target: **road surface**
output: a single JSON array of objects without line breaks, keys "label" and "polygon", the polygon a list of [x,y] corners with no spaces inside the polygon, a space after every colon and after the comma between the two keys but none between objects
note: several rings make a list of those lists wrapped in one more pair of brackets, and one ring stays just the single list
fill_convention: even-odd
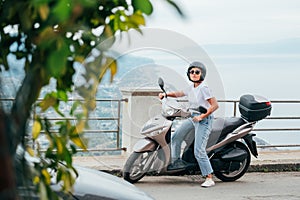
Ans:
[{"label": "road surface", "polygon": [[205,180],[201,176],[197,175],[191,176],[147,176],[134,185],[136,186],[149,194],[157,200],[164,200],[168,199],[175,200],[196,200],[203,199],[232,200],[300,200],[300,172],[284,172],[272,173],[268,173],[247,173],[240,179],[234,182],[221,182],[220,180],[215,178],[216,186],[209,188],[203,188],[199,185]]}]

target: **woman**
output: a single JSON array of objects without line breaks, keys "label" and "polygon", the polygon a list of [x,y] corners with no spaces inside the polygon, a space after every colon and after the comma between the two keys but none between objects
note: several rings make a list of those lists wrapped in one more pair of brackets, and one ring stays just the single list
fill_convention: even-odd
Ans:
[{"label": "woman", "polygon": [[[206,67],[200,62],[195,61],[191,63],[187,71],[187,75],[190,81],[194,83],[189,86],[189,87],[182,91],[173,92],[167,93],[167,96],[172,97],[180,97],[187,96],[189,103],[190,108],[193,108],[199,110],[200,107],[203,107],[208,111],[195,115],[185,120],[181,126],[176,130],[172,137],[172,162],[168,169],[168,170],[177,169],[185,167],[185,162],[180,159],[181,144],[187,134],[195,127],[195,140],[194,151],[195,157],[198,163],[201,170],[202,175],[206,177],[206,181],[200,185],[203,187],[209,187],[215,185],[212,176],[213,170],[206,152],[206,147],[210,132],[211,132],[212,126],[213,117],[212,113],[218,108],[218,104],[216,98],[212,94],[210,90],[203,82],[205,78],[206,74]],[[160,99],[164,98],[165,94],[160,92],[159,97]]]}]

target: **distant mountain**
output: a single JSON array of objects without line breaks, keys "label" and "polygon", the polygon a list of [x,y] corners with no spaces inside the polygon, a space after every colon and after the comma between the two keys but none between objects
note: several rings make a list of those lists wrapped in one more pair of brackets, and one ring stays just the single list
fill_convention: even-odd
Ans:
[{"label": "distant mountain", "polygon": [[262,54],[260,55],[273,54],[298,54],[299,56],[300,50],[300,38],[295,38],[291,39],[281,40],[275,42],[269,43],[246,44],[221,44],[205,45],[204,48],[209,52],[214,55],[255,55]]},{"label": "distant mountain", "polygon": [[145,66],[154,65],[154,61],[151,58],[133,56],[129,55],[117,57],[117,72],[114,77],[113,82],[110,82],[110,73],[107,73],[103,78],[99,86],[97,96],[99,98],[112,98],[116,99],[121,98],[121,94],[119,88],[122,87],[132,87],[143,86],[147,85],[150,81],[152,74],[142,70],[140,67]]}]

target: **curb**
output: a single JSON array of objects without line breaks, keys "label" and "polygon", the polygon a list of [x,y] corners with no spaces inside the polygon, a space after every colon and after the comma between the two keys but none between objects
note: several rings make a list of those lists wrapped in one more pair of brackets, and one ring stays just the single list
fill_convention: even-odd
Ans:
[{"label": "curb", "polygon": [[300,163],[288,163],[280,164],[276,163],[278,164],[266,164],[254,165],[250,165],[248,171],[246,172],[281,172],[296,171],[300,171]]}]

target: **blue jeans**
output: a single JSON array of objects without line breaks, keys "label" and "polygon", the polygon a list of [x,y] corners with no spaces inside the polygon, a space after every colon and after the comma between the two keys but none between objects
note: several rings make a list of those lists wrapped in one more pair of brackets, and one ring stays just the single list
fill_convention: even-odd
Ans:
[{"label": "blue jeans", "polygon": [[209,174],[213,173],[213,169],[212,168],[208,157],[206,151],[207,142],[212,128],[213,116],[211,115],[199,122],[193,122],[192,118],[190,118],[186,119],[183,123],[174,133],[171,139],[171,151],[172,161],[174,161],[180,158],[181,146],[182,142],[185,138],[187,134],[195,128],[195,137],[194,154],[200,168],[201,172],[203,176],[207,176]]}]

